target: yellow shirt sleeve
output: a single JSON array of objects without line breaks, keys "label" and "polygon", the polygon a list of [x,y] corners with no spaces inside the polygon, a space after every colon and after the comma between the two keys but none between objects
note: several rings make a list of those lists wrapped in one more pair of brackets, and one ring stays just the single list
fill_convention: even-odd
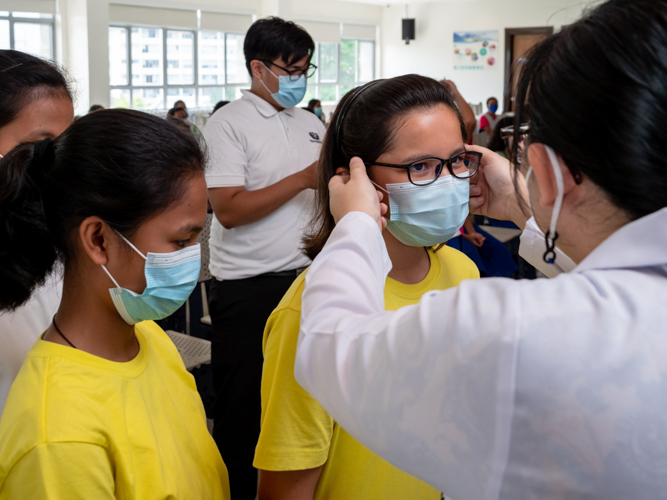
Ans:
[{"label": "yellow shirt sleeve", "polygon": [[309,395],[294,379],[294,367],[300,319],[300,311],[290,308],[278,308],[270,317],[267,323],[265,334],[264,362],[261,389],[262,408],[261,429],[254,460],[254,466],[259,469],[277,471],[303,470],[321,466],[326,462],[333,433],[334,421],[316,400]]},{"label": "yellow shirt sleeve", "polygon": [[86,443],[67,442],[43,444],[35,447],[20,459],[12,469],[0,490],[0,500],[28,499],[61,500],[102,500],[115,498],[115,485],[112,467],[103,447]]}]

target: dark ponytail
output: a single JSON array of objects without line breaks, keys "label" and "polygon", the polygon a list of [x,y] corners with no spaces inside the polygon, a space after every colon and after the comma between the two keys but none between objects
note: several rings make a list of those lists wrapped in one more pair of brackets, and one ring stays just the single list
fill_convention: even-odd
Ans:
[{"label": "dark ponytail", "polygon": [[[518,144],[519,123],[530,121],[529,141],[549,145],[561,156],[573,175],[583,175],[602,189],[613,203],[634,220],[667,206],[667,144],[664,125],[667,114],[667,0],[609,0],[581,19],[548,38],[529,54],[518,84],[514,145]],[[516,162],[516,146],[512,155]]]},{"label": "dark ponytail", "polygon": [[18,146],[0,161],[0,311],[13,309],[23,304],[37,286],[42,285],[58,260],[64,261],[66,269],[77,260],[76,244],[77,228],[84,219],[90,216],[98,216],[127,238],[147,219],[165,210],[182,197],[188,178],[203,173],[205,162],[204,153],[192,135],[183,133],[173,125],[152,115],[130,110],[102,110],[83,117],[75,122],[55,141],[46,140]]},{"label": "dark ponytail", "polygon": [[51,94],[64,94],[72,101],[72,92],[68,81],[63,72],[56,64],[19,51],[11,50],[0,50],[0,128],[12,122],[18,115],[25,105],[42,93]]}]

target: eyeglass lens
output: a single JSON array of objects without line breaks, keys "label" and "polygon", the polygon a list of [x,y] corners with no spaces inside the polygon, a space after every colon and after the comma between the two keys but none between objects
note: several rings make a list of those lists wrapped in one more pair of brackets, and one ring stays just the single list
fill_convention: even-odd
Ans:
[{"label": "eyeglass lens", "polygon": [[[426,185],[433,182],[442,175],[450,175],[450,172],[444,166],[442,161],[438,159],[425,159],[410,165],[409,172],[410,180],[413,184],[420,185]],[[463,179],[470,178],[477,171],[479,160],[477,155],[467,153],[463,153],[452,158],[451,163],[451,169],[455,177]]]}]

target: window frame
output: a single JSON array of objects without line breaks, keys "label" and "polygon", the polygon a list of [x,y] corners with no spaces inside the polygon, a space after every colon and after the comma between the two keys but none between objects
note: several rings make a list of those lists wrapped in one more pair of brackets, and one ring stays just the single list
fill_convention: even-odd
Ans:
[{"label": "window frame", "polygon": [[41,12],[39,13],[35,12],[35,14],[52,16],[49,18],[42,18],[22,17],[14,15],[19,11],[8,11],[8,16],[0,15],[0,20],[9,20],[9,50],[15,50],[15,38],[14,27],[16,23],[23,24],[40,24],[49,25],[51,28],[51,53],[48,60],[54,61],[56,57],[56,40],[55,19],[55,15]]},{"label": "window frame", "polygon": [[[377,43],[375,39],[357,38],[341,38],[341,41],[336,43],[337,49],[336,81],[321,81],[320,78],[322,65],[321,62],[321,55],[320,44],[324,42],[316,42],[316,50],[317,58],[316,63],[318,67],[316,74],[312,77],[313,83],[308,85],[313,87],[315,91],[315,98],[319,100],[325,105],[335,105],[341,98],[341,86],[350,84],[351,83],[341,83],[340,79],[341,49],[341,42],[346,41],[355,41],[354,62],[354,67],[355,71],[354,80],[351,84],[354,87],[364,84],[375,79],[376,67],[376,51]],[[369,42],[373,44],[372,79],[362,81],[359,79],[360,73],[360,59],[359,55],[360,49],[360,42]],[[334,101],[328,100],[321,100],[320,86],[327,86],[325,87],[335,86],[336,90],[336,98]]]},{"label": "window frame", "polygon": [[[193,109],[203,108],[199,101],[200,97],[200,89],[207,88],[223,88],[225,99],[230,91],[237,92],[237,88],[249,86],[249,82],[243,83],[228,83],[228,35],[247,35],[242,32],[215,30],[208,30],[159,26],[153,26],[141,24],[109,23],[108,28],[121,28],[126,30],[126,55],[127,85],[109,85],[110,93],[114,90],[126,90],[130,92],[129,107],[133,110],[134,98],[134,91],[142,91],[148,89],[162,89],[163,95],[163,108],[148,109],[144,111],[163,111],[171,109],[173,103],[169,102],[168,90],[175,89],[193,89],[195,105]],[[162,85],[132,85],[132,53],[131,38],[132,28],[157,29],[162,29],[162,44],[163,80]],[[168,84],[167,31],[190,32],[193,36],[193,84]],[[200,33],[205,31],[223,33],[224,37],[223,49],[224,55],[224,83],[214,83],[210,84],[200,83],[199,66],[199,39]]]}]

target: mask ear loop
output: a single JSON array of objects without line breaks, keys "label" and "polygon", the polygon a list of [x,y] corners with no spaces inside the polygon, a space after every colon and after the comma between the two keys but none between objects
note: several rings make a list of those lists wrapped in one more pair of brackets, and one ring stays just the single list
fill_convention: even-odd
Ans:
[{"label": "mask ear loop", "polygon": [[564,183],[559,161],[553,149],[549,146],[545,145],[546,150],[553,168],[557,187],[557,194],[553,210],[549,229],[545,236],[546,250],[543,256],[543,260],[547,263],[556,266],[555,262],[556,258],[555,247],[555,242],[559,236],[556,230],[557,223],[563,200],[564,192]]},{"label": "mask ear loop", "polygon": [[[117,231],[115,230],[113,231],[121,238],[134,250],[145,260],[147,260],[147,257],[142,254],[130,241]],[[121,288],[117,281],[116,281],[108,270],[105,265],[101,266],[117,288]]]}]

